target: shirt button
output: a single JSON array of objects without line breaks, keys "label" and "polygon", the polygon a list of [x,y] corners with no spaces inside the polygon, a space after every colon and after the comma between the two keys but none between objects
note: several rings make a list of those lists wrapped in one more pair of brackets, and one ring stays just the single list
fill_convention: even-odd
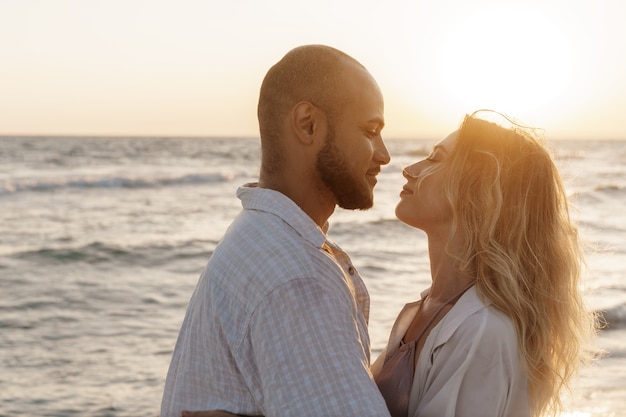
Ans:
[{"label": "shirt button", "polygon": [[351,264],[348,268],[348,271],[350,275],[354,275],[355,274],[355,270],[353,266]]}]

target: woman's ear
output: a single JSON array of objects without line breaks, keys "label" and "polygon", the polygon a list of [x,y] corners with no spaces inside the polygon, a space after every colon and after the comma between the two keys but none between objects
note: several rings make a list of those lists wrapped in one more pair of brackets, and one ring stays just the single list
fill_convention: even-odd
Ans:
[{"label": "woman's ear", "polygon": [[322,111],[310,102],[303,101],[296,104],[292,110],[292,127],[297,138],[304,144],[310,144],[314,143],[315,139],[321,135],[325,138],[325,128],[326,118]]}]

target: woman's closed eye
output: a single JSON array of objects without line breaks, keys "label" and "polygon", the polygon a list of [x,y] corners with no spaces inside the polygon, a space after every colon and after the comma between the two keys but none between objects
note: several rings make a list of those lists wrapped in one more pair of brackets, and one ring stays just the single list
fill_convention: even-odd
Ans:
[{"label": "woman's closed eye", "polygon": [[434,162],[439,162],[440,160],[438,153],[435,149],[434,151],[430,153],[426,159],[427,161]]},{"label": "woman's closed eye", "polygon": [[447,153],[447,151],[442,147],[438,145],[437,144],[432,151],[426,159],[427,161],[434,162],[441,162],[444,158]]}]

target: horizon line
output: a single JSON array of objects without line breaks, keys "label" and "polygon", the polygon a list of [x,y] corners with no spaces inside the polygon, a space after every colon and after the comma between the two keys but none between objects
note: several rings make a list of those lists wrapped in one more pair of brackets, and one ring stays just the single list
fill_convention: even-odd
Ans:
[{"label": "horizon line", "polygon": [[[86,134],[70,133],[66,134],[58,133],[52,133],[48,134],[42,133],[0,133],[0,139],[21,138],[47,138],[51,139],[56,138],[70,138],[101,139],[199,139],[251,139],[260,140],[260,136],[256,135],[216,134],[201,135],[197,134],[97,134]],[[569,137],[560,136],[545,139],[549,141],[625,141],[626,138],[608,137],[595,138]],[[423,141],[440,139],[439,137],[399,136],[384,137],[384,140],[414,140]]]}]

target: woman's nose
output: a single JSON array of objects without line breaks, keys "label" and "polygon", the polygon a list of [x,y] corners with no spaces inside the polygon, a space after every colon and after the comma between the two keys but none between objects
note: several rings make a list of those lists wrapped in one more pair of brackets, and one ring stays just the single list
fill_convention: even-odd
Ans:
[{"label": "woman's nose", "polygon": [[404,167],[403,171],[403,175],[408,179],[413,179],[418,177],[417,163]]}]

